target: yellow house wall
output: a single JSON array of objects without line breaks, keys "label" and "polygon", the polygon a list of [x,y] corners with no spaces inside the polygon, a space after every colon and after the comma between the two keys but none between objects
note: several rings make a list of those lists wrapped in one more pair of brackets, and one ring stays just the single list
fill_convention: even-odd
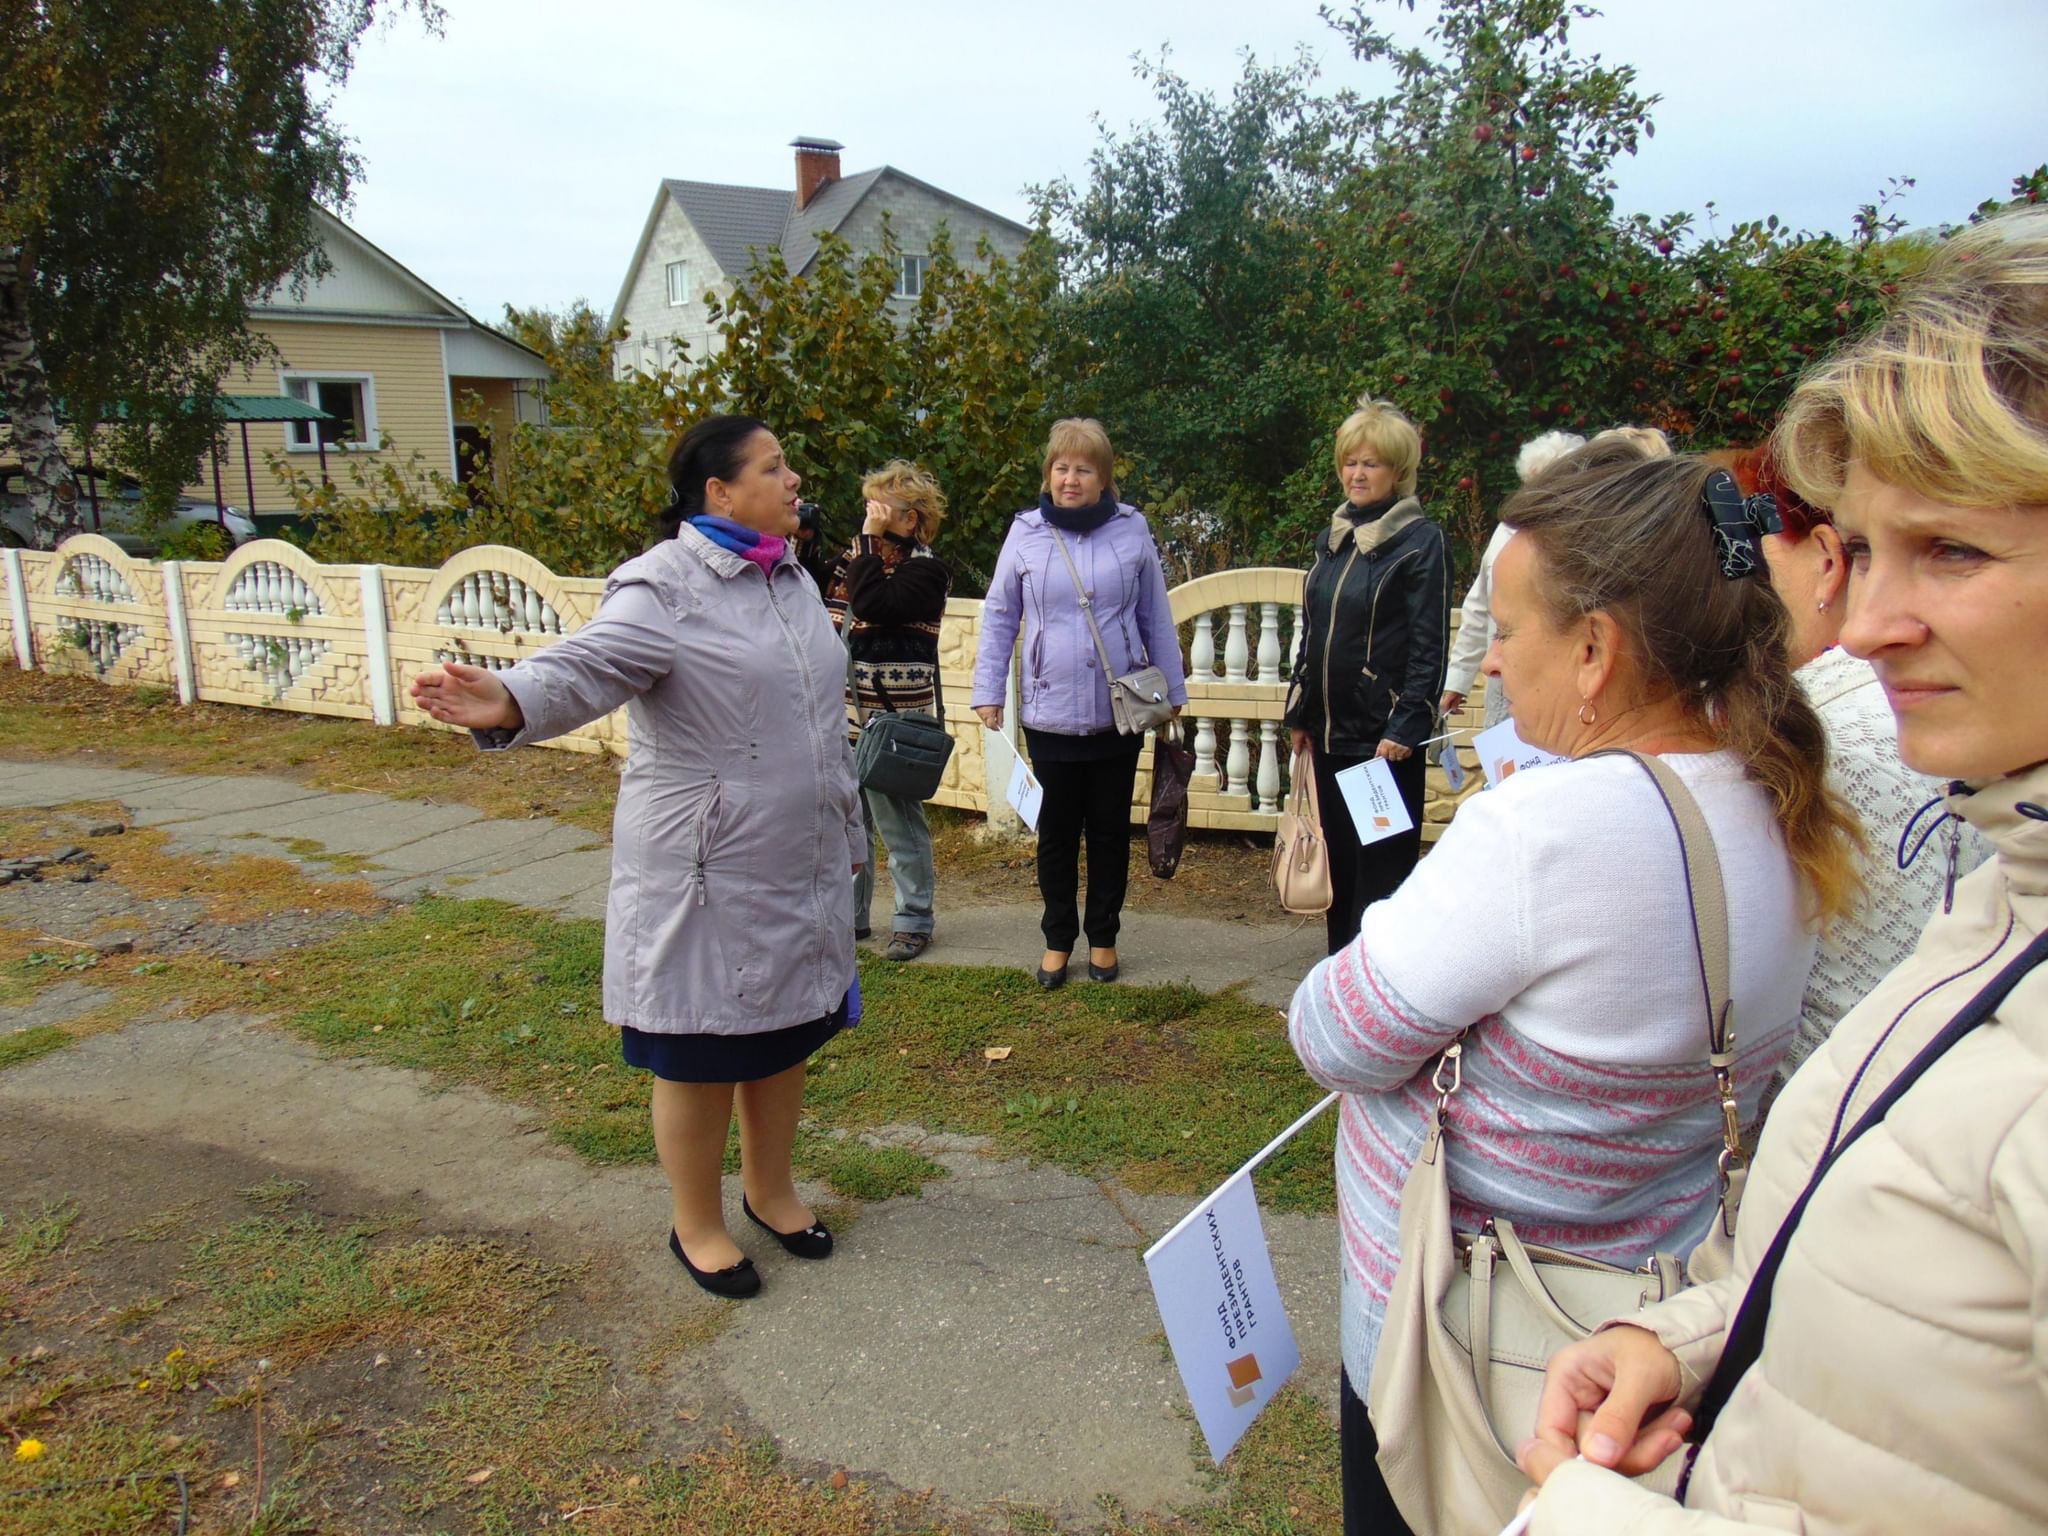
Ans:
[{"label": "yellow house wall", "polygon": [[[391,452],[347,451],[330,446],[327,456],[330,479],[351,489],[350,464],[369,470],[386,459],[406,469],[416,449],[420,468],[453,476],[448,390],[439,330],[431,327],[257,320],[252,327],[278,349],[279,361],[231,376],[223,382],[224,394],[283,394],[281,371],[370,375],[374,397],[375,434],[391,439]],[[268,456],[279,454],[297,471],[317,483],[320,457],[314,451],[288,451],[285,425],[264,423],[248,427],[258,513],[289,513],[296,510],[284,483],[269,469]],[[221,489],[229,505],[242,510],[248,501],[239,427],[230,425],[221,462]],[[210,464],[201,464],[201,481],[188,488],[189,494],[209,502],[215,495]]]}]

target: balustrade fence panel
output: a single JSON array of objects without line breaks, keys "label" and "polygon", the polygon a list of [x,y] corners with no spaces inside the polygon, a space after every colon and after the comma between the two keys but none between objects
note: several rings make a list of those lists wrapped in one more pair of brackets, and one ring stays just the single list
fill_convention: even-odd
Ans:
[{"label": "balustrade fence panel", "polygon": [[[319,564],[293,545],[265,539],[242,546],[224,563],[135,561],[106,539],[85,533],[48,552],[0,550],[0,653],[51,672],[90,673],[111,684],[174,686],[186,703],[198,699],[444,730],[409,702],[409,684],[422,668],[452,659],[500,670],[576,631],[596,613],[603,581],[557,576],[523,551],[494,545],[465,550],[437,569]],[[1270,833],[1288,788],[1289,748],[1283,717],[1290,678],[1303,643],[1302,571],[1254,567],[1217,573],[1172,589],[1172,615],[1184,641],[1189,697],[1182,724],[1196,756],[1189,820],[1196,827]],[[1002,796],[970,698],[982,608],[978,599],[949,599],[939,647],[947,726],[957,745],[934,803],[983,813]],[[624,756],[629,740],[622,710],[546,746]],[[1460,800],[1430,768],[1424,838],[1433,842]],[[1141,824],[1149,804],[1151,752],[1147,743],[1131,810]],[[1476,760],[1467,748],[1468,794],[1477,786]],[[1450,723],[1478,725],[1475,708]]]}]

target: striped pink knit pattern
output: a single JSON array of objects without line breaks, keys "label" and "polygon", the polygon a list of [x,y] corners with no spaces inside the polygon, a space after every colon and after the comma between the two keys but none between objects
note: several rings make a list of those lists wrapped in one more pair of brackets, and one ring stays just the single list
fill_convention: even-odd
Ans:
[{"label": "striped pink knit pattern", "polygon": [[[1462,1052],[1462,1082],[1448,1109],[1453,1224],[1472,1231],[1490,1217],[1507,1216],[1526,1240],[1632,1268],[1656,1250],[1687,1251],[1703,1235],[1717,1198],[1718,1100],[1705,1056],[1704,1022],[1698,1059],[1668,1066],[1622,1066],[1569,1056],[1529,1039],[1496,1015],[1472,1024]],[[1365,1382],[1399,1259],[1399,1204],[1435,1094],[1429,1080],[1440,1052],[1463,1026],[1422,1016],[1393,989],[1360,940],[1316,968],[1296,996],[1290,1019],[1291,1039],[1306,1068],[1321,1082],[1344,1089],[1335,1161],[1345,1268],[1345,1357],[1355,1383]],[[1775,1032],[1741,1043],[1737,1078],[1746,1113],[1753,1114],[1763,1081],[1786,1048],[1793,1022],[1788,1018]]]}]

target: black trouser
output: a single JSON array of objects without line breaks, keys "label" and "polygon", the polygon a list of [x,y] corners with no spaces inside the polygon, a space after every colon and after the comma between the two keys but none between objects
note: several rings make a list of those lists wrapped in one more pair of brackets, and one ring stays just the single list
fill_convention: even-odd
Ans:
[{"label": "black trouser", "polygon": [[1367,1406],[1354,1390],[1346,1373],[1340,1373],[1340,1456],[1345,1536],[1411,1536],[1377,1464],[1377,1440],[1369,1419]]},{"label": "black trouser", "polygon": [[[1033,761],[1032,768],[1044,791],[1037,831],[1037,876],[1044,909],[1041,926],[1047,950],[1070,953],[1084,930],[1092,947],[1114,948],[1128,886],[1131,811],[1139,753],[1133,750],[1091,761]],[[1086,918],[1077,909],[1078,857],[1085,828],[1087,853]]]},{"label": "black trouser", "polygon": [[1420,855],[1426,757],[1422,749],[1413,750],[1405,760],[1389,762],[1395,782],[1415,826],[1409,831],[1362,847],[1335,774],[1371,759],[1367,757],[1328,754],[1312,746],[1318,804],[1328,851],[1333,899],[1326,917],[1328,953],[1335,954],[1357,937],[1364,908],[1393,893],[1414,869]]}]

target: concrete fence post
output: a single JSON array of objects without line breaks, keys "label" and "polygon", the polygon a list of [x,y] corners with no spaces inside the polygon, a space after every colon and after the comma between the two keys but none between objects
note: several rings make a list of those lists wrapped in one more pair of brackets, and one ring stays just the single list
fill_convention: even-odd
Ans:
[{"label": "concrete fence post", "polygon": [[19,666],[24,670],[32,670],[35,664],[24,570],[18,548],[0,548],[0,560],[5,564],[16,657]]},{"label": "concrete fence post", "polygon": [[166,561],[161,567],[166,617],[174,671],[180,702],[189,706],[197,701],[196,678],[192,637],[185,598],[182,561]]},{"label": "concrete fence post", "polygon": [[362,613],[367,653],[366,668],[372,713],[376,723],[388,726],[397,724],[398,718],[396,684],[392,660],[382,567],[377,565],[358,566],[362,597]]}]

